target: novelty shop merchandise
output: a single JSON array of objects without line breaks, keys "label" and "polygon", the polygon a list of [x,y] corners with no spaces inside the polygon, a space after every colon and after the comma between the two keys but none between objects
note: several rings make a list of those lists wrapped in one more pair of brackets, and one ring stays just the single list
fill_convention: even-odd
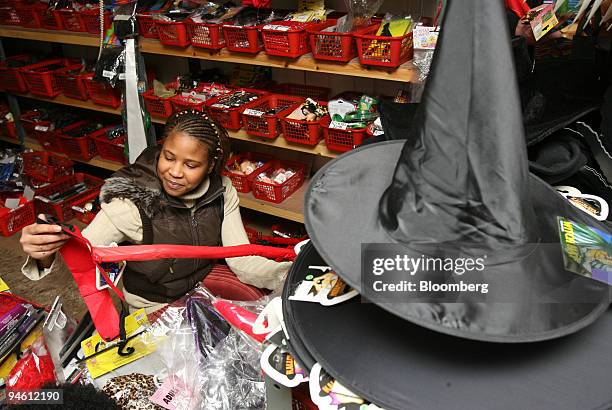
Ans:
[{"label": "novelty shop merchandise", "polygon": [[[570,226],[597,233],[609,247],[611,227],[573,205],[544,181],[528,172],[520,107],[507,35],[500,27],[504,24],[502,3],[482,0],[467,3],[449,2],[430,76],[416,118],[416,143],[393,141],[358,148],[329,163],[312,179],[305,203],[306,228],[313,243],[303,247],[291,270],[284,293],[284,313],[290,349],[298,361],[311,370],[316,362],[349,391],[384,408],[559,409],[600,409],[612,405],[610,338],[611,332],[609,277],[586,277],[566,269],[564,254]],[[435,283],[438,289],[448,289],[462,281],[488,284],[487,293],[442,291],[420,293],[418,299],[381,297],[368,277],[376,275],[366,266],[367,252],[381,252],[381,248],[417,259],[455,260],[472,256],[488,256],[479,272],[461,275],[442,269],[407,271],[391,278],[409,281],[415,276]],[[295,301],[290,296],[312,272],[312,266],[328,265],[362,297],[331,307]]]},{"label": "novelty shop merchandise", "polygon": [[[28,362],[55,363],[58,381],[90,378],[123,408],[218,409],[266,407],[264,376],[285,387],[305,390],[319,409],[563,409],[606,409],[612,407],[612,320],[610,309],[612,275],[611,187],[607,184],[603,139],[611,116],[604,112],[603,136],[576,120],[598,108],[599,94],[589,87],[577,104],[564,100],[566,94],[550,92],[543,81],[519,76],[519,90],[501,1],[479,0],[463,1],[447,1],[443,25],[420,106],[407,108],[381,101],[381,118],[386,141],[357,148],[328,163],[311,180],[303,209],[309,238],[294,249],[252,245],[221,247],[172,245],[92,246],[77,227],[47,217],[38,223],[59,223],[70,240],[60,250],[89,311],[79,325],[65,318],[57,300],[43,326],[49,347],[28,352]],[[243,285],[233,292],[260,301],[239,303],[221,299],[201,286],[155,315],[117,310],[110,293],[124,299],[117,285],[126,262],[179,258],[223,258],[249,255],[294,261],[281,294],[263,295]],[[231,280],[213,270],[206,280],[231,287]],[[524,124],[525,105],[542,103],[532,119]],[[257,163],[235,164],[241,173],[250,174]],[[16,387],[22,375],[12,373],[7,387]],[[260,175],[270,180],[288,175],[277,173]],[[589,148],[597,144],[603,148],[593,155]],[[536,96],[534,101],[520,102],[527,95]]]}]

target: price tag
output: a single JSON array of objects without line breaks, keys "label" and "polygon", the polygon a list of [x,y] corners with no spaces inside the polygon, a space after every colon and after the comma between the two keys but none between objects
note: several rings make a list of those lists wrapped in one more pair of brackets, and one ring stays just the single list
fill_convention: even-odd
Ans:
[{"label": "price tag", "polygon": [[269,25],[264,26],[264,30],[286,31],[289,31],[291,27],[283,25],[277,25],[271,24]]},{"label": "price tag", "polygon": [[102,75],[103,77],[111,79],[114,78],[115,74],[114,72],[107,70],[103,70]]},{"label": "price tag", "polygon": [[118,79],[121,80],[125,80],[126,76],[125,77],[125,73],[121,73],[118,75]]},{"label": "price tag", "polygon": [[49,131],[49,127],[47,126],[38,125],[33,128],[37,131],[40,131],[45,132]]},{"label": "price tag", "polygon": [[243,113],[243,114],[248,115],[260,117],[264,115],[264,112],[258,110],[250,109],[245,109]]},{"label": "price tag", "polygon": [[131,15],[127,15],[123,14],[124,15],[117,15],[113,17],[114,21],[126,21],[131,19],[132,17]]},{"label": "price tag", "polygon": [[228,107],[222,104],[216,103],[214,104],[212,104],[211,107],[224,109],[228,108]]},{"label": "price tag", "polygon": [[336,129],[344,130],[348,129],[348,124],[334,121],[332,121],[329,126],[329,128]]}]

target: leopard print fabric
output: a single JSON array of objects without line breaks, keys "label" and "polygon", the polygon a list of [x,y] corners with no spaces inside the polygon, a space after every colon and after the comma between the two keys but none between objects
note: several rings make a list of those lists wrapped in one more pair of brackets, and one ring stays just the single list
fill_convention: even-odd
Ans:
[{"label": "leopard print fabric", "polygon": [[151,402],[149,398],[154,394],[157,389],[153,376],[136,373],[114,377],[107,382],[102,390],[109,396],[114,399],[121,408],[127,410],[163,410],[163,408]]}]

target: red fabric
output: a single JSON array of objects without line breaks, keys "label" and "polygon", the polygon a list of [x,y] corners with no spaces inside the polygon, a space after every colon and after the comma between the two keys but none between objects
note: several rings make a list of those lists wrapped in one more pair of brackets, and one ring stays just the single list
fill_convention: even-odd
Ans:
[{"label": "red fabric", "polygon": [[527,0],[505,0],[506,8],[510,9],[512,11],[521,19],[525,17],[530,8],[526,1]]},{"label": "red fabric", "polygon": [[261,289],[241,282],[231,270],[225,265],[215,265],[211,271],[204,279],[202,283],[213,295],[224,299],[242,301],[252,301],[257,300],[266,295]]},{"label": "red fabric", "polygon": [[259,342],[263,342],[265,340],[266,334],[254,334],[252,327],[256,320],[258,315],[232,303],[224,300],[219,300],[212,303],[215,308],[230,324],[248,334],[250,337]]},{"label": "red fabric", "polygon": [[242,6],[249,6],[259,8],[271,8],[271,0],[243,0],[242,2]]},{"label": "red fabric", "polygon": [[[107,289],[101,291],[96,288],[96,265],[93,260],[91,253],[91,246],[87,240],[82,236],[78,227],[74,227],[73,231],[64,228],[64,232],[71,236],[67,243],[62,247],[60,251],[65,262],[72,274],[90,313],[96,329],[103,339],[109,341],[114,339],[119,336],[119,316],[114,306],[110,293]],[[123,294],[117,288],[116,292],[123,299]],[[107,282],[112,284],[110,280],[106,278]]]},{"label": "red fabric", "polygon": [[45,384],[55,382],[54,365],[50,355],[45,348],[41,338],[36,341],[32,346],[31,350],[17,362],[9,374],[7,385],[9,390],[23,390],[28,391],[39,390]]},{"label": "red fabric", "polygon": [[291,260],[295,259],[295,253],[293,249],[280,248],[258,245],[243,245],[223,247],[215,247],[183,245],[155,244],[157,245],[135,245],[115,247],[93,248],[92,254],[95,262],[141,261],[168,258],[194,258],[217,259],[232,257],[249,256],[256,255],[278,260]]}]

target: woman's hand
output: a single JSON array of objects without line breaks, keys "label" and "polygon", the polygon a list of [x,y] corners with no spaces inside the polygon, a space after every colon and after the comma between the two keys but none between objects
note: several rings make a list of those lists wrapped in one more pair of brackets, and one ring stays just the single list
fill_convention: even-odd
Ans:
[{"label": "woman's hand", "polygon": [[21,237],[20,241],[23,251],[38,262],[39,267],[46,268],[50,266],[55,258],[55,254],[65,243],[70,237],[62,233],[62,229],[59,225],[39,224],[34,223],[22,229]]}]

